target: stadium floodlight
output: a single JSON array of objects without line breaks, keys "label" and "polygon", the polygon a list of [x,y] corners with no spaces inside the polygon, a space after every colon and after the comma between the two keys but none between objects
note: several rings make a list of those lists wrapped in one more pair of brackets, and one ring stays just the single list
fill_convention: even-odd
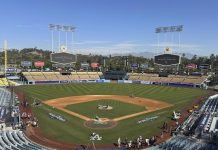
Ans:
[{"label": "stadium floodlight", "polygon": [[48,30],[54,30],[55,29],[55,25],[53,24],[49,24],[48,28],[50,29]]},{"label": "stadium floodlight", "polygon": [[60,42],[60,36],[62,28],[63,28],[62,25],[56,25],[56,29],[58,32],[58,49],[60,50],[61,45]]},{"label": "stadium floodlight", "polygon": [[70,26],[69,29],[70,32],[74,32],[76,28],[72,26]]},{"label": "stadium floodlight", "polygon": [[51,29],[52,43],[52,51],[53,53],[54,38],[53,39],[54,31],[58,31],[59,38],[58,39],[58,47],[60,48],[58,48],[60,51],[61,43],[61,38],[60,40],[61,36],[61,32],[65,32],[65,37],[66,35],[65,40],[65,45],[67,49],[68,43],[67,45],[68,37],[68,32],[71,32],[72,34],[72,46],[73,44],[73,32],[74,32],[76,28],[74,26],[70,25],[65,25],[53,24],[49,24],[48,28],[49,28],[50,31]]},{"label": "stadium floodlight", "polygon": [[[171,33],[171,43],[173,43],[174,33],[178,33],[178,48],[180,52],[180,34],[183,30],[183,25],[178,25],[176,26],[171,26],[159,27],[155,28],[155,33],[157,33],[157,50],[159,50],[159,45],[160,47],[159,42],[159,36],[160,34],[158,33],[164,33],[165,35],[165,41],[167,38],[168,33]],[[177,71],[179,66],[180,65],[177,65]]]},{"label": "stadium floodlight", "polygon": [[61,31],[62,29],[62,25],[56,25],[56,29],[57,31]]},{"label": "stadium floodlight", "polygon": [[55,25],[53,24],[49,24],[49,26],[48,27],[50,31],[51,29],[51,33],[52,43],[52,54],[53,52],[53,47],[54,43],[53,40],[54,42],[53,37],[53,32],[55,29]]},{"label": "stadium floodlight", "polygon": [[65,32],[69,32],[69,26],[63,26],[62,30]]},{"label": "stadium floodlight", "polygon": [[173,26],[165,27],[161,27],[155,28],[155,33],[161,33],[174,32],[179,32],[183,31],[183,25],[179,25],[177,26]]}]

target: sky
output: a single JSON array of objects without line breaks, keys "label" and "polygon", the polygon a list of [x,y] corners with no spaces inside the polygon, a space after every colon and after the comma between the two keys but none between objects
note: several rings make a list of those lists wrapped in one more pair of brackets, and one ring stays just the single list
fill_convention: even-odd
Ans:
[{"label": "sky", "polygon": [[[91,53],[104,54],[120,53],[121,54],[129,53],[150,52],[158,53],[163,52],[165,47],[170,47],[175,53],[190,53],[208,57],[211,53],[218,54],[218,0],[18,0],[0,0],[0,43],[0,47],[3,47],[3,41],[7,40],[8,44],[8,48],[18,48],[16,49],[29,48],[52,49],[52,39],[51,32],[48,28],[49,24],[71,25],[77,28],[72,36],[71,32],[67,34],[68,51],[72,53],[80,53],[87,54]],[[165,33],[155,34],[155,28],[169,26],[184,25],[182,33]],[[55,30],[53,35],[54,41],[54,51],[58,51],[58,42],[59,34]],[[62,31],[60,37],[62,46],[66,43],[66,34]],[[179,40],[180,36],[180,47],[178,46]],[[159,38],[159,47],[157,46]]]}]

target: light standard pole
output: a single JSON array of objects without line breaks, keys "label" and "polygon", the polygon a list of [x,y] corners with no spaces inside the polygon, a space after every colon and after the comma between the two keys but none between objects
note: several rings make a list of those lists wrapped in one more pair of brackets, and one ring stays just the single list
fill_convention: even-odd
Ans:
[{"label": "light standard pole", "polygon": [[61,43],[60,45],[61,41],[60,37],[62,26],[60,25],[56,25],[56,28],[58,32],[58,49],[60,52]]},{"label": "light standard pole", "polygon": [[51,36],[52,42],[51,40],[52,44],[51,46],[52,48],[52,54],[54,51],[54,42],[52,41],[54,41],[53,37],[54,37],[53,33],[55,28],[55,25],[53,24],[49,24],[48,28],[49,28],[50,31],[51,29]]},{"label": "light standard pole", "polygon": [[75,31],[75,27],[71,26],[65,26],[67,25],[62,26],[62,25],[49,24],[49,30],[51,30],[51,31],[52,47],[51,45],[52,49],[52,53],[54,53],[54,31],[58,31],[58,51],[61,52],[61,32],[65,32],[65,41],[66,51],[68,47],[68,32],[71,32],[72,34],[72,48],[73,46],[73,32]]}]

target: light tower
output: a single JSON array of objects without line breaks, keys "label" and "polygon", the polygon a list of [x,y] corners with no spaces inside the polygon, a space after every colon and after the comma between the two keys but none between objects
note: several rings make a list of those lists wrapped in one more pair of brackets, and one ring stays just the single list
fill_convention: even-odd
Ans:
[{"label": "light tower", "polygon": [[48,28],[49,28],[50,31],[51,29],[52,45],[52,53],[54,53],[54,31],[58,31],[58,51],[61,52],[61,47],[64,45],[61,45],[61,32],[65,32],[65,42],[64,46],[66,47],[66,52],[68,48],[68,32],[71,32],[72,34],[72,49],[73,47],[73,34],[75,30],[75,27],[70,25],[70,26],[65,25],[53,24],[49,24]]},{"label": "light tower", "polygon": [[52,41],[54,41],[53,37],[54,37],[53,33],[54,35],[55,25],[53,24],[49,24],[48,28],[50,28],[48,29],[52,31],[51,32],[52,44],[52,54],[54,51],[54,42]]},{"label": "light tower", "polygon": [[178,33],[178,49],[180,53],[180,34],[183,30],[183,25],[179,25],[177,26],[173,26],[161,27],[155,28],[155,34],[156,32],[158,36],[157,39],[157,43],[158,41],[157,46],[157,50],[159,50],[160,44],[159,34],[161,34],[161,33],[165,35],[165,41],[166,43],[170,41],[167,41],[167,33],[171,33],[171,43],[170,45],[166,45],[167,48],[168,46],[168,50],[172,51],[169,49],[171,45],[173,48],[173,42],[174,34],[172,33]]}]

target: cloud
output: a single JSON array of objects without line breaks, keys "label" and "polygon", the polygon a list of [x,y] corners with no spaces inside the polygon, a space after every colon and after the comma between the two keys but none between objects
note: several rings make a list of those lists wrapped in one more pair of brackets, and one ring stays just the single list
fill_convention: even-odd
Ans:
[{"label": "cloud", "polygon": [[74,42],[75,45],[79,45],[90,44],[103,44],[110,43],[110,41],[106,41],[97,40],[93,41],[84,41]]},{"label": "cloud", "polygon": [[203,51],[203,47],[202,45],[194,44],[186,44],[184,43],[180,44],[180,48],[178,43],[162,42],[160,44],[159,42],[159,47],[158,49],[158,45],[157,43],[153,44],[149,44],[148,46],[152,48],[150,49],[157,49],[155,50],[159,52],[163,52],[163,51],[166,47],[170,47],[173,51],[173,52],[186,53],[198,53]]},{"label": "cloud", "polygon": [[203,47],[201,45],[193,44],[181,44],[179,48],[177,43],[160,43],[159,45],[159,49],[156,47],[158,47],[157,44],[145,44],[141,42],[133,41],[122,41],[118,42],[104,41],[86,41],[82,43],[93,43],[91,44],[80,44],[74,45],[74,48],[76,53],[89,54],[89,53],[94,54],[108,55],[111,54],[119,54],[123,55],[127,53],[149,52],[161,53],[163,52],[165,47],[170,46],[168,47],[172,48],[173,52],[178,53],[199,53],[199,51],[203,51]]},{"label": "cloud", "polygon": [[135,42],[131,41],[129,41],[113,42],[105,41],[105,43],[102,41],[98,41],[96,42],[82,42],[85,43],[93,43],[90,45],[86,45],[78,44],[75,46],[76,52],[77,53],[87,54],[91,53],[98,54],[107,55],[115,53],[119,53],[122,54],[127,53],[134,52],[138,49],[143,49],[143,45],[144,47],[145,45]]},{"label": "cloud", "polygon": [[121,48],[131,48],[144,46],[144,45],[136,43],[129,43],[123,42],[125,43],[119,43],[114,45],[114,47]]}]

